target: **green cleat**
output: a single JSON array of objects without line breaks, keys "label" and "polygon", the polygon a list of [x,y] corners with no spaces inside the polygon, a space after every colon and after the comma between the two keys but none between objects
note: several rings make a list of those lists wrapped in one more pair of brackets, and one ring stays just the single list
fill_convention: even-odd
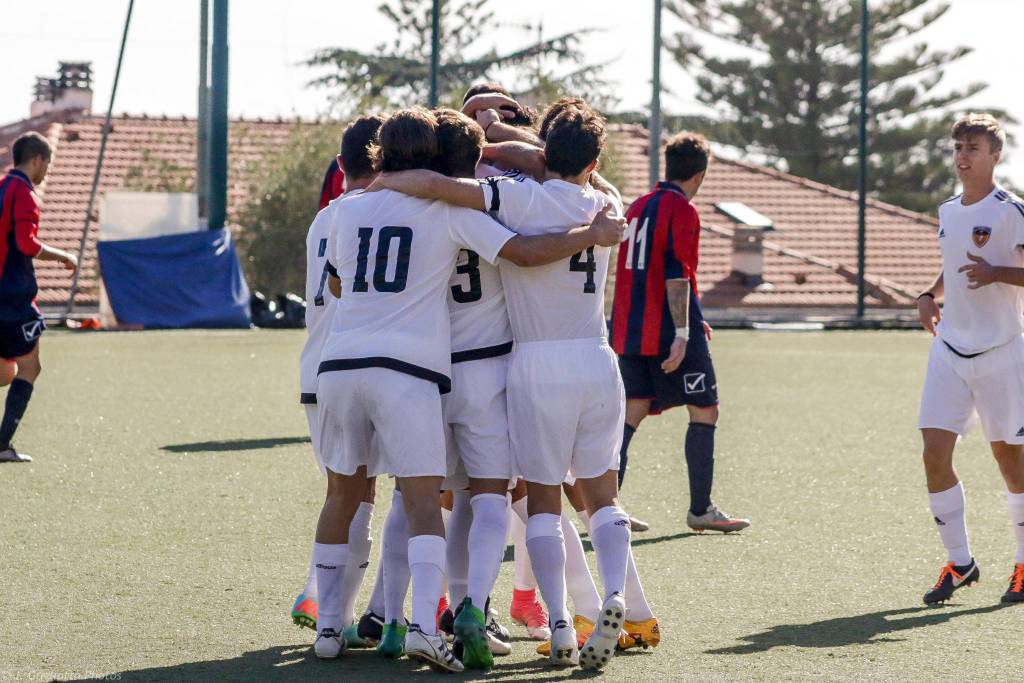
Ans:
[{"label": "green cleat", "polygon": [[471,599],[466,597],[460,607],[454,622],[454,633],[462,645],[462,662],[466,668],[486,671],[492,668],[494,663],[493,656],[490,650],[486,626],[486,616],[482,611],[473,605]]},{"label": "green cleat", "polygon": [[405,650],[405,642],[408,629],[407,625],[399,624],[397,620],[392,620],[390,624],[384,624],[381,641],[377,644],[377,652],[382,656],[386,658],[395,659],[402,657]]},{"label": "green cleat", "polygon": [[364,649],[372,647],[373,645],[360,637],[358,634],[358,623],[353,623],[343,630],[343,636],[349,648],[360,649]]}]

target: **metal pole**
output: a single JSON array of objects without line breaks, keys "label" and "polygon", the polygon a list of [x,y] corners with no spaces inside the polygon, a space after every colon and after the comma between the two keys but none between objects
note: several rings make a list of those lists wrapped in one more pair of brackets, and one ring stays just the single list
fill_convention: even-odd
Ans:
[{"label": "metal pole", "polygon": [[440,0],[433,0],[432,11],[432,39],[431,52],[430,75],[429,105],[432,108],[437,106],[438,102],[438,80],[440,40]]},{"label": "metal pole", "polygon": [[102,129],[100,146],[85,215],[83,229],[77,256],[79,265],[73,276],[64,317],[65,321],[73,310],[86,246],[88,238],[92,213],[102,169],[108,137],[111,130],[111,119],[122,66],[128,32],[133,9],[134,0],[129,0],[111,93],[104,124]]},{"label": "metal pole", "polygon": [[652,188],[658,182],[660,175],[661,108],[660,98],[661,27],[662,0],[654,0],[654,9],[653,65],[651,110],[649,132],[649,184]]},{"label": "metal pole", "polygon": [[862,0],[861,32],[860,99],[859,148],[858,218],[858,242],[857,317],[863,319],[865,312],[865,302],[866,292],[865,283],[866,261],[866,208],[868,148],[867,126],[869,55],[869,17],[867,0]]},{"label": "metal pole", "polygon": [[228,155],[228,66],[229,62],[228,33],[228,0],[213,0],[213,35],[211,69],[210,120],[208,214],[208,226],[211,231],[224,229],[226,218]]},{"label": "metal pole", "polygon": [[208,52],[209,42],[209,0],[201,0],[200,7],[199,82],[197,100],[197,116],[196,189],[198,205],[198,215],[201,226],[207,219],[208,168],[209,162],[208,150],[209,122]]}]

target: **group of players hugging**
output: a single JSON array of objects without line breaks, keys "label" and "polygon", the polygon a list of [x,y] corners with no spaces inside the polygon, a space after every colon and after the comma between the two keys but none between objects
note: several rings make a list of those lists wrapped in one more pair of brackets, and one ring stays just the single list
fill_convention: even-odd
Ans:
[{"label": "group of players hugging", "polygon": [[[619,650],[656,647],[661,635],[640,580],[631,550],[631,520],[617,500],[624,441],[662,393],[646,388],[638,398],[645,412],[630,423],[619,356],[609,343],[604,294],[612,248],[638,229],[638,220],[627,223],[620,195],[596,170],[606,142],[605,120],[578,97],[553,102],[541,119],[497,84],[481,84],[467,91],[462,110],[413,108],[358,118],[344,131],[340,154],[324,181],[322,206],[307,235],[307,341],[301,356],[301,388],[317,462],[327,481],[326,498],[319,518],[306,586],[291,609],[294,621],[316,629],[315,654],[324,660],[339,657],[348,647],[375,647],[384,658],[407,656],[439,671],[486,670],[511,650],[509,633],[489,604],[511,529],[515,544],[516,585],[510,611],[554,666],[602,669]],[[657,255],[663,285],[655,322],[643,310],[626,311],[620,326],[624,343],[653,334],[655,348],[663,342],[668,357],[634,372],[689,376],[697,398],[665,401],[711,412],[717,404],[713,370],[706,352],[684,360],[693,322],[705,337],[683,243],[672,247],[673,229],[657,231],[652,223],[649,233],[661,245],[642,245],[633,259]],[[376,581],[366,612],[357,620],[354,603],[369,562],[376,476],[395,478],[391,508],[384,523]],[[673,163],[687,165],[698,187],[710,154],[704,138],[688,133],[670,147]],[[735,531],[748,523],[721,513],[708,499],[687,518],[693,528]],[[593,543],[602,591],[589,572],[578,530],[561,507],[564,492]],[[662,203],[688,203],[684,190],[661,182]],[[411,617],[407,622],[403,606],[411,583]]]}]

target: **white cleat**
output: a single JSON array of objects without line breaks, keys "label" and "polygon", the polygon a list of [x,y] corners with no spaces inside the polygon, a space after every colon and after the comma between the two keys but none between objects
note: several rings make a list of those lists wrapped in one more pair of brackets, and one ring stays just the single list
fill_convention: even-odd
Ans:
[{"label": "white cleat", "polygon": [[432,670],[443,673],[454,672],[462,672],[464,668],[463,664],[452,654],[441,634],[431,635],[423,633],[418,624],[410,624],[405,642],[405,654],[412,659],[428,664]]},{"label": "white cleat", "polygon": [[341,656],[344,652],[346,648],[346,643],[343,635],[332,629],[325,629],[317,634],[314,644],[314,652],[319,659],[335,659]]},{"label": "white cleat", "polygon": [[691,529],[700,533],[707,531],[719,531],[725,533],[729,533],[742,530],[750,526],[750,519],[734,517],[711,504],[703,515],[699,516],[687,511],[687,524]]},{"label": "white cleat", "polygon": [[550,665],[558,667],[569,667],[579,665],[579,653],[575,629],[569,623],[563,620],[559,620],[551,626],[551,650],[549,656]]},{"label": "white cleat", "polygon": [[488,647],[492,655],[497,656],[506,656],[511,654],[512,650],[511,644],[502,641],[493,634],[488,631],[487,636]]},{"label": "white cleat", "polygon": [[32,457],[26,454],[18,453],[12,446],[4,450],[0,451],[0,462],[32,462]]},{"label": "white cleat", "polygon": [[593,632],[584,644],[580,652],[580,664],[582,668],[590,670],[598,670],[604,667],[610,660],[614,656],[620,633],[625,622],[625,605],[623,595],[614,592],[603,604]]}]

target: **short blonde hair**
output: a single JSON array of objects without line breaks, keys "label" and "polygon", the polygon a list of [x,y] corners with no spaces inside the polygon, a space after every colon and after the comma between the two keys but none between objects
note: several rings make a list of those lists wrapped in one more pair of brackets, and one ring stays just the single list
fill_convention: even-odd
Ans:
[{"label": "short blonde hair", "polygon": [[976,135],[984,135],[989,139],[990,152],[1001,152],[1006,140],[1006,135],[1000,124],[992,115],[985,113],[970,113],[957,120],[952,129],[952,140],[959,140]]}]

